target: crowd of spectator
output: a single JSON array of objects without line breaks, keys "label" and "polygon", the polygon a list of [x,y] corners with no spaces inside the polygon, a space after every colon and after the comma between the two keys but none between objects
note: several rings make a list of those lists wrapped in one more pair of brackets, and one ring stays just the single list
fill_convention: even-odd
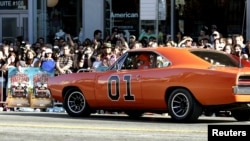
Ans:
[{"label": "crowd of spectator", "polygon": [[[8,69],[15,66],[19,71],[24,67],[38,67],[50,73],[54,73],[55,76],[70,73],[75,73],[81,70],[101,71],[104,70],[111,65],[124,53],[128,50],[141,48],[162,47],[193,48],[211,49],[220,51],[240,57],[250,62],[250,40],[245,41],[243,35],[237,34],[230,36],[224,36],[220,33],[215,25],[211,25],[210,32],[207,27],[202,28],[198,37],[196,38],[184,34],[180,31],[176,33],[175,38],[161,32],[157,36],[152,28],[148,28],[137,37],[134,35],[130,35],[128,39],[117,27],[112,28],[111,36],[103,37],[101,30],[95,30],[93,34],[93,39],[87,38],[83,40],[75,40],[70,34],[66,34],[61,31],[53,37],[53,42],[45,43],[45,39],[41,37],[37,39],[35,43],[30,43],[18,37],[13,41],[3,40],[0,44],[0,69],[5,78],[7,77]],[[165,35],[159,42],[159,35]],[[148,60],[143,56],[139,56],[142,58]],[[146,67],[142,65],[141,67]]]},{"label": "crowd of spectator", "polygon": [[244,37],[240,34],[236,34],[233,36],[224,36],[218,31],[216,26],[213,25],[209,34],[207,28],[200,29],[200,34],[195,42],[192,37],[184,35],[180,32],[177,31],[176,38],[170,38],[166,35],[163,42],[158,42],[157,37],[151,28],[145,30],[142,34],[137,37],[134,35],[130,35],[128,39],[115,26],[112,30],[112,33],[108,36],[103,38],[101,30],[95,30],[93,34],[93,39],[86,39],[81,42],[78,40],[73,40],[70,34],[65,34],[64,37],[55,36],[52,43],[45,43],[44,38],[38,38],[35,43],[30,43],[26,41],[18,39],[12,42],[6,40],[2,40],[0,54],[0,68],[5,75],[9,67],[17,67],[19,70],[23,67],[40,67],[43,71],[53,72],[57,75],[76,72],[82,69],[88,69],[100,71],[111,65],[126,51],[132,49],[154,47],[163,47],[196,48],[213,49],[240,56],[247,60],[250,56],[250,41],[244,42]]},{"label": "crowd of spectator", "polygon": [[242,34],[235,34],[228,36],[222,35],[218,30],[216,25],[212,25],[210,29],[210,33],[207,27],[201,29],[198,38],[197,37],[195,41],[192,37],[183,35],[179,31],[176,36],[178,40],[176,41],[171,40],[167,39],[165,46],[166,47],[176,47],[183,48],[181,47],[195,48],[199,48],[216,50],[220,51],[240,57],[246,61],[250,61],[250,40],[244,40],[244,38]]}]

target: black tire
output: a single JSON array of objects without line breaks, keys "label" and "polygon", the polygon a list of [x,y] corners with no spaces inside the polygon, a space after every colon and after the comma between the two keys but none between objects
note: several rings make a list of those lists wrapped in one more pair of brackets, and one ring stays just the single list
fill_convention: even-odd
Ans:
[{"label": "black tire", "polygon": [[145,113],[141,111],[125,111],[126,114],[131,118],[138,118],[143,117],[141,116]]},{"label": "black tire", "polygon": [[246,109],[242,110],[235,110],[231,111],[231,113],[232,117],[233,117],[238,121],[246,121],[250,120],[250,109]]},{"label": "black tire", "polygon": [[64,99],[63,105],[65,109],[69,116],[75,117],[88,116],[91,114],[90,109],[88,105],[84,95],[83,94],[83,93],[76,89],[72,89],[68,91],[67,92]]},{"label": "black tire", "polygon": [[190,92],[185,89],[180,88],[175,90],[171,93],[169,98],[168,101],[168,106],[169,114],[174,121],[181,122],[192,122],[197,121],[199,117],[202,113],[202,108],[200,104],[193,98]]}]

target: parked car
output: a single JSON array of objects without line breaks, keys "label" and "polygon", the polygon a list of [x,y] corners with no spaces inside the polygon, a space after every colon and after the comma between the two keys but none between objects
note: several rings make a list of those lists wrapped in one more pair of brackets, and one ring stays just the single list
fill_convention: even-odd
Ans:
[{"label": "parked car", "polygon": [[[48,83],[48,87],[54,99],[62,102],[67,113],[72,117],[87,116],[99,109],[110,110],[123,111],[131,117],[141,117],[145,112],[156,113],[168,113],[174,121],[181,122],[194,122],[205,112],[230,111],[233,117],[239,121],[246,121],[250,119],[250,68],[239,64],[242,62],[221,51],[193,48],[181,48],[160,47],[154,48],[131,49],[118,58],[107,70],[101,72],[97,71],[67,74],[49,78]],[[141,67],[141,63],[148,61],[149,66]]]},{"label": "parked car", "polygon": [[51,107],[46,108],[46,112],[65,112],[65,108],[64,110],[63,105],[62,103],[55,103],[53,107],[49,108]]}]

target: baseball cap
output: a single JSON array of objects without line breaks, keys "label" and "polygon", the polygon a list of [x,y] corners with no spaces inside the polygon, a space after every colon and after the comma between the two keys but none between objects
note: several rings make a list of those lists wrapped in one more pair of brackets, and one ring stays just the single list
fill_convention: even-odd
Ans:
[{"label": "baseball cap", "polygon": [[135,39],[137,38],[133,35],[132,35],[129,37]]},{"label": "baseball cap", "polygon": [[149,55],[144,54],[140,54],[140,56],[138,58],[139,60],[144,61],[150,61],[149,57],[147,56]]},{"label": "baseball cap", "polygon": [[112,48],[112,44],[108,42],[105,42],[103,46],[103,48]]},{"label": "baseball cap", "polygon": [[52,53],[52,49],[48,48],[46,50],[45,48],[45,53]]}]

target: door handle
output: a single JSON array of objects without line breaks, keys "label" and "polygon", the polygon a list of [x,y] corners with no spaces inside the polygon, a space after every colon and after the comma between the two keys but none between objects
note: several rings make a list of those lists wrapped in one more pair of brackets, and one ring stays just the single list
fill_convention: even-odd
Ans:
[{"label": "door handle", "polygon": [[136,80],[139,80],[141,77],[141,75],[137,74],[136,76]]}]

